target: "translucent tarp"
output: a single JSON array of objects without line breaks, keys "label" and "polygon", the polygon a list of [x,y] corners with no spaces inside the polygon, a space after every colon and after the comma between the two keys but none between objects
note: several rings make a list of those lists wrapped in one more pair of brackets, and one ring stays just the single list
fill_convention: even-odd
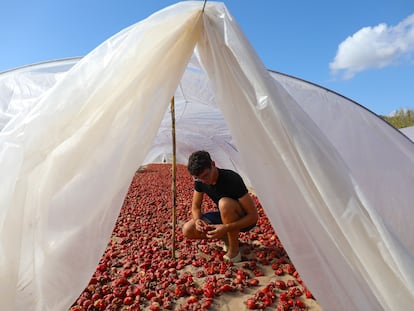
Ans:
[{"label": "translucent tarp", "polygon": [[414,302],[414,230],[412,226],[414,194],[414,145],[409,139],[364,108],[335,93],[291,77],[267,71],[222,3],[208,2],[202,14],[203,2],[186,1],[165,9],[115,35],[82,59],[26,68],[0,75],[0,170],[0,306],[2,310],[66,310],[87,284],[107,244],[128,187],[137,168],[144,163],[168,161],[171,152],[170,115],[168,109],[173,94],[176,102],[177,158],[183,165],[193,150],[204,148],[210,151],[219,166],[234,168],[244,175],[261,200],[270,220],[302,277],[325,310],[409,310]]},{"label": "translucent tarp", "polygon": [[410,140],[414,142],[414,126],[409,126],[411,127],[408,127],[400,129],[401,132],[409,138],[410,138]]}]

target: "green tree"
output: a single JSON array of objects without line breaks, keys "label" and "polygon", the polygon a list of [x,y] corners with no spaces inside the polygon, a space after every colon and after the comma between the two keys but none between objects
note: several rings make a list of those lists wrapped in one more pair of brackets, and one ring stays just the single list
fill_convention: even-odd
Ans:
[{"label": "green tree", "polygon": [[414,110],[412,109],[404,109],[400,108],[402,109],[397,110],[395,114],[392,116],[382,116],[382,118],[393,126],[399,129],[402,128],[414,125]]}]

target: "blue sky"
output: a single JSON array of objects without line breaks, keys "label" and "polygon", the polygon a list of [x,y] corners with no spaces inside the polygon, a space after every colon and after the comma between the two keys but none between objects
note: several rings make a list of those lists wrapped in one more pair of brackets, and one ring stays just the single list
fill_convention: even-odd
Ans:
[{"label": "blue sky", "polygon": [[[248,38],[267,68],[303,79],[330,89],[359,103],[377,114],[386,115],[399,108],[414,109],[414,0],[350,0],[346,1],[316,0],[312,1],[300,0],[279,1],[275,0],[228,0],[223,1]],[[147,17],[151,14],[178,1],[168,0],[15,0],[3,1],[0,22],[0,72],[29,64],[56,59],[86,55],[104,41],[123,29]]]}]

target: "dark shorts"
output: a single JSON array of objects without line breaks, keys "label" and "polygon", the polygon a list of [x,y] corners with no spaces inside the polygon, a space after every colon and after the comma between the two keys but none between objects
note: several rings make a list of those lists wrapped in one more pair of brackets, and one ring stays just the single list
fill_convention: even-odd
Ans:
[{"label": "dark shorts", "polygon": [[[223,223],[221,217],[220,212],[218,211],[214,212],[210,212],[203,214],[203,218],[207,219],[211,224],[221,224]],[[257,225],[255,224],[254,224],[240,230],[241,232],[245,232],[249,231]]]}]

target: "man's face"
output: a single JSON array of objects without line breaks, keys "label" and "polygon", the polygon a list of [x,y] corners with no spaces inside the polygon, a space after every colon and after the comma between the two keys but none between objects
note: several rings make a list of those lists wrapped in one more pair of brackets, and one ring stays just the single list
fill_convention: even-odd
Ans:
[{"label": "man's face", "polygon": [[212,182],[212,175],[213,170],[212,167],[204,169],[197,177],[196,175],[196,180],[198,180],[205,184],[211,184]]}]

